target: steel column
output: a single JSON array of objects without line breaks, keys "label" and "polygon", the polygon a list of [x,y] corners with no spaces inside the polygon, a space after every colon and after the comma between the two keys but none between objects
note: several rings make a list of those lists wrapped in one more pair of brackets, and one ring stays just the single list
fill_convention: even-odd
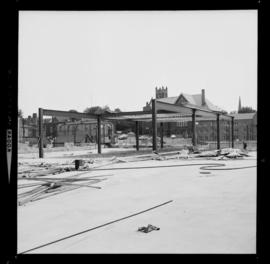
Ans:
[{"label": "steel column", "polygon": [[197,145],[196,134],[196,110],[194,109],[192,109],[192,142],[193,146],[196,146]]},{"label": "steel column", "polygon": [[231,117],[231,145],[233,149],[234,147],[234,117]]},{"label": "steel column", "polygon": [[163,142],[164,144],[163,139],[163,131],[164,133],[163,128],[163,122],[161,122],[160,125],[160,133],[161,143],[160,141],[161,145],[161,148],[163,148]]},{"label": "steel column", "polygon": [[39,108],[39,158],[43,158],[44,157],[43,144],[43,109],[41,108]]},{"label": "steel column", "polygon": [[220,149],[220,116],[221,115],[217,114],[217,121],[216,119],[217,125],[217,149]]},{"label": "steel column", "polygon": [[135,129],[136,143],[136,150],[139,151],[139,121],[135,121]]},{"label": "steel column", "polygon": [[154,151],[157,150],[157,122],[156,113],[157,115],[156,106],[156,100],[154,99],[152,99],[152,139],[153,145],[152,147]]},{"label": "steel column", "polygon": [[97,117],[97,138],[98,150],[98,154],[101,154],[101,117],[99,114]]}]

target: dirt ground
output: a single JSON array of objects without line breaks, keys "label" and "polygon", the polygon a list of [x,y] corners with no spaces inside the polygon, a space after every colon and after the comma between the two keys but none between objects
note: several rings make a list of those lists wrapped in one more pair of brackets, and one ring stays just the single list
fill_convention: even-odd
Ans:
[{"label": "dirt ground", "polygon": [[[76,178],[95,177],[105,179],[94,184],[102,189],[89,188],[82,186],[78,188],[42,199],[34,201],[18,207],[18,254],[39,246],[125,217],[148,209],[171,200],[172,202],[137,215],[37,249],[28,253],[36,253],[256,253],[256,167],[231,170],[217,170],[205,171],[199,168],[203,166],[194,164],[225,164],[224,168],[234,168],[256,166],[256,152],[250,152],[248,157],[241,159],[220,160],[200,158],[157,160],[105,164],[111,159],[98,160],[99,170],[90,169]],[[84,155],[90,159],[94,151],[84,150],[56,152],[47,153],[45,159],[38,159],[35,153],[19,154],[19,170],[26,170],[34,165],[45,164],[52,166],[73,166],[74,158]],[[81,171],[68,171],[58,174],[48,174],[42,178],[64,178],[78,175]],[[150,224],[161,228],[148,233],[137,232],[138,228]],[[35,181],[20,178],[18,184],[34,183]],[[103,151],[110,152],[110,148]]]}]

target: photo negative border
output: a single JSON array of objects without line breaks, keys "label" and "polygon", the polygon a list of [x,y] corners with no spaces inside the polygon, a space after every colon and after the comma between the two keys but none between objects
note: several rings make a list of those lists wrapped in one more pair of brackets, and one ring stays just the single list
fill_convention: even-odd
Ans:
[{"label": "photo negative border", "polygon": [[[265,37],[265,17],[264,4],[262,0],[250,1],[198,1],[180,2],[171,4],[167,1],[164,3],[156,1],[153,5],[140,4],[137,2],[133,2],[102,4],[95,1],[85,1],[81,0],[71,1],[29,1],[18,0],[12,2],[8,9],[8,17],[7,24],[3,26],[7,27],[7,46],[8,54],[7,58],[8,74],[7,97],[2,96],[4,107],[5,120],[4,127],[5,148],[1,167],[4,168],[4,175],[2,179],[6,193],[4,201],[4,212],[2,216],[6,236],[4,236],[3,250],[5,261],[4,263],[39,263],[44,260],[47,263],[66,261],[70,261],[73,263],[80,263],[84,260],[91,261],[95,256],[97,261],[101,261],[100,254],[35,254],[17,255],[17,159],[18,99],[18,48],[19,12],[24,10],[31,11],[106,11],[115,11],[119,10],[123,11],[142,10],[142,11],[171,10],[193,11],[198,10],[258,10],[258,111],[258,132],[257,185],[257,254],[163,254],[159,255],[151,254],[139,254],[133,255],[131,259],[131,254],[104,254],[110,262],[112,257],[118,257],[125,255],[128,259],[137,261],[137,257],[143,257],[143,259],[150,261],[167,260],[167,257],[173,256],[180,260],[195,261],[199,262],[204,261],[215,263],[222,261],[226,262],[249,263],[260,263],[265,255],[265,251],[262,241],[265,237],[263,233],[264,227],[266,222],[262,223],[265,218],[265,214],[263,214],[263,203],[262,194],[265,187],[265,173],[269,159],[266,149],[267,138],[264,136],[267,132],[265,128],[267,99],[266,92],[262,87],[263,70],[262,61],[266,44],[262,41]],[[152,257],[159,257],[156,259]]]}]

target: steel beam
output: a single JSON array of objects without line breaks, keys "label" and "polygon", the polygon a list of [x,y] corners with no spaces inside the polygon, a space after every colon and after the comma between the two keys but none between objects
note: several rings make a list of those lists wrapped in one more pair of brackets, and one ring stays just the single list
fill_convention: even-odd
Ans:
[{"label": "steel beam", "polygon": [[41,108],[39,108],[39,135],[39,158],[43,158],[44,157],[43,144],[43,109]]},{"label": "steel beam", "polygon": [[156,111],[163,110],[173,113],[177,113],[190,114],[192,110],[191,108],[180,106],[172,104],[156,101]]},{"label": "steel beam", "polygon": [[93,114],[82,113],[76,112],[63,111],[55,110],[43,109],[43,115],[46,116],[46,115],[51,116],[60,116],[64,117],[79,118],[91,118],[96,119],[97,117],[97,115]]},{"label": "steel beam", "polygon": [[126,112],[112,113],[106,113],[102,114],[103,119],[104,118],[115,117],[121,116],[134,115],[138,115],[151,114],[151,111],[130,111]]},{"label": "steel beam", "polygon": [[231,116],[222,112],[213,111],[213,110],[202,108],[195,105],[176,105],[168,103],[157,101],[156,104],[156,109],[157,111],[164,110],[170,112],[177,112],[185,114],[186,113],[191,113],[192,110],[197,110],[197,115],[201,113],[202,116],[204,112],[206,114],[210,114],[210,116],[213,116],[217,114],[230,118]]}]

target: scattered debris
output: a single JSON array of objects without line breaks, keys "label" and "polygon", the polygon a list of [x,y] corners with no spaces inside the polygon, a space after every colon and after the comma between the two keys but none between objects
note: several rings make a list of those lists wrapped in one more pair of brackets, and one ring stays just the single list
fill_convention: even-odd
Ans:
[{"label": "scattered debris", "polygon": [[157,227],[150,224],[149,223],[147,227],[140,227],[139,226],[138,231],[146,233],[148,233],[154,230],[159,230],[161,229]]},{"label": "scattered debris", "polygon": [[80,166],[82,166],[84,164],[83,160],[75,160],[75,170],[78,170]]},{"label": "scattered debris", "polygon": [[190,145],[192,146],[187,146],[187,148],[189,151],[189,153],[192,153],[197,154],[202,152],[197,148],[199,147],[195,146],[194,146]]},{"label": "scattered debris", "polygon": [[248,154],[244,152],[239,149],[227,148],[225,148],[225,149],[209,151],[204,151],[196,156],[199,157],[218,157],[215,159],[219,160],[231,158],[239,158],[246,157],[250,156]]},{"label": "scattered debris", "polygon": [[199,154],[198,153],[198,157],[217,157],[218,155],[218,151],[216,150],[212,150],[214,151],[205,151]]},{"label": "scattered debris", "polygon": [[36,178],[38,177],[32,178],[25,178],[25,180],[36,181],[39,183],[23,184],[19,184],[18,189],[26,188],[28,191],[18,193],[18,201],[19,205],[23,205],[29,202],[33,202],[33,201],[42,199],[48,197],[52,193],[53,195],[62,193],[63,192],[77,188],[84,187],[88,187],[98,189],[102,189],[98,186],[93,186],[93,184],[98,183],[107,179],[108,178],[95,178],[98,177],[108,176],[106,175],[102,175],[89,177],[77,178],[74,177],[81,175],[80,174],[72,177],[56,178],[50,178],[44,177]]},{"label": "scattered debris", "polygon": [[182,158],[187,159],[189,158],[189,150],[188,149],[184,149],[180,151],[178,155],[178,159]]}]

